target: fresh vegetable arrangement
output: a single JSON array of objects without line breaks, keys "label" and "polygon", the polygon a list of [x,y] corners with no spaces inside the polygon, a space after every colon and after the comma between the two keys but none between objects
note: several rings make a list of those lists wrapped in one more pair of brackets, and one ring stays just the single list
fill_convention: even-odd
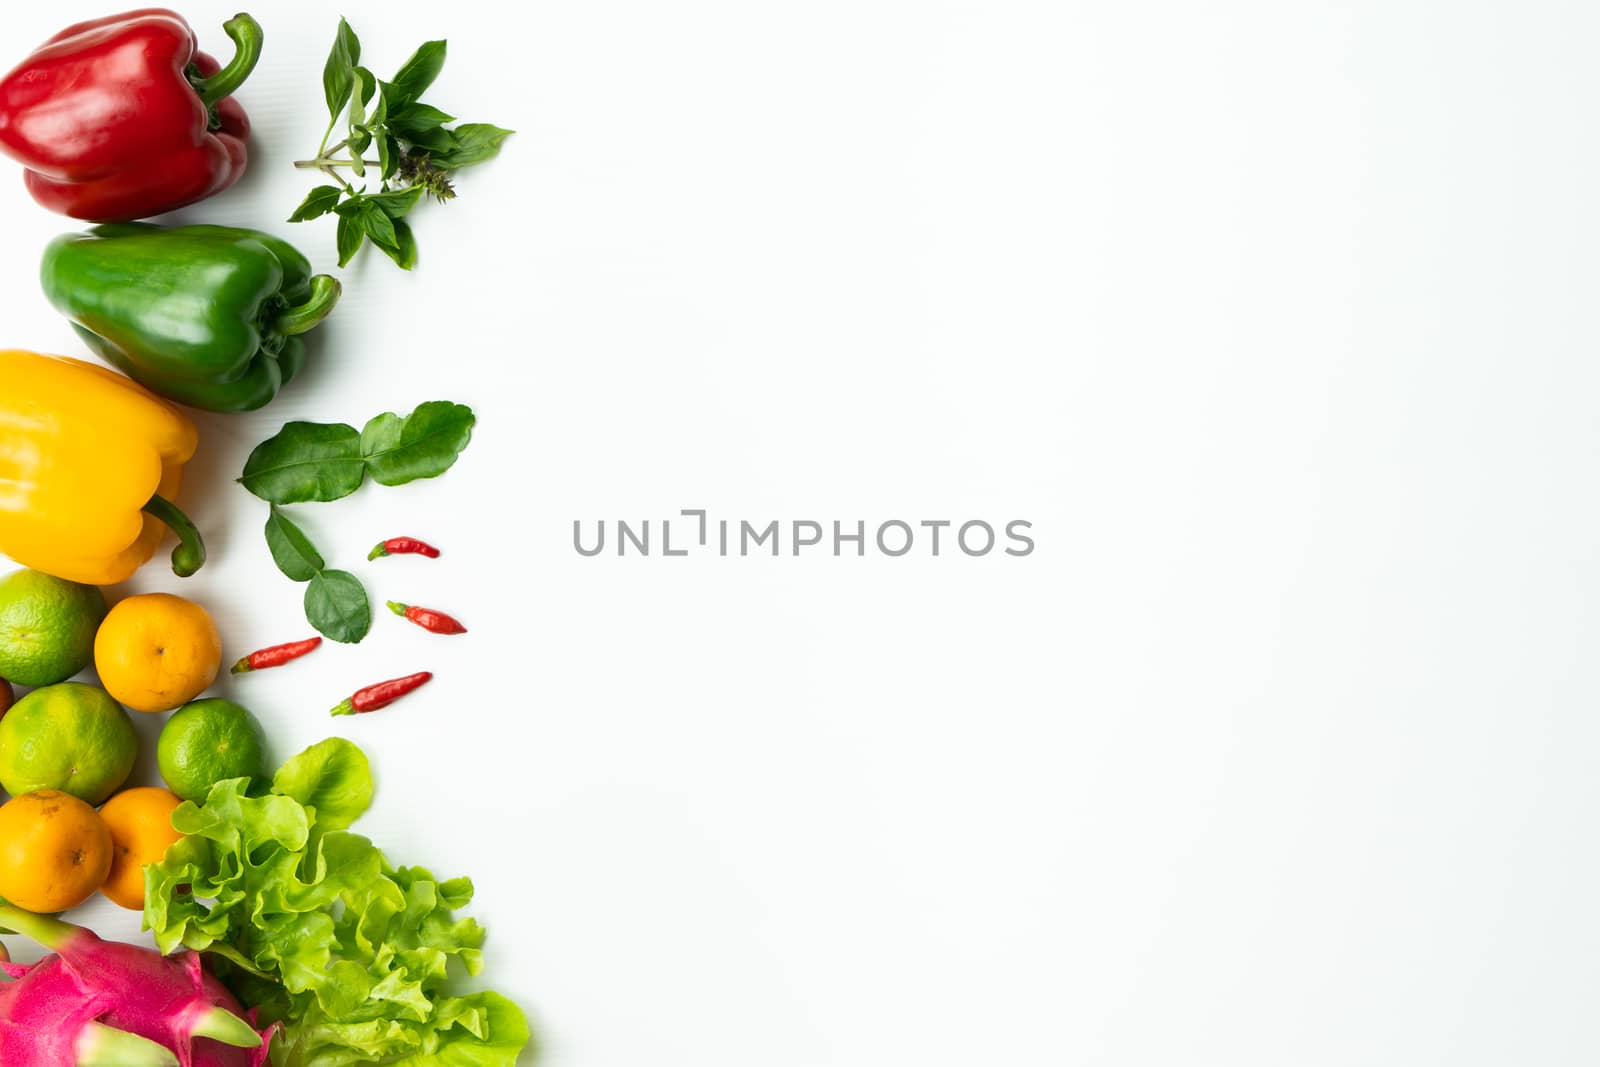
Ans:
[{"label": "fresh vegetable arrangement", "polygon": [[[231,414],[261,408],[298,377],[307,359],[305,337],[335,309],[342,286],[276,235],[225,225],[159,226],[135,220],[202,201],[235,183],[248,162],[249,123],[233,95],[262,57],[263,29],[247,14],[223,24],[235,52],[225,66],[199,50],[192,28],[173,11],[146,9],[69,26],[0,80],[0,151],[24,163],[26,188],[46,208],[104,225],[58,238],[45,249],[40,272],[45,298],[68,319],[78,341],[108,365],[0,349],[0,551],[24,567],[0,579],[0,789],[0,933],[22,933],[54,952],[35,966],[14,965],[0,944],[0,1066],[17,1067],[349,1067],[365,1064],[512,1066],[532,1038],[523,1011],[498,993],[460,988],[482,968],[483,927],[457,914],[472,898],[472,883],[398,865],[349,826],[371,805],[375,786],[366,756],[352,742],[330,737],[268,773],[266,730],[244,705],[208,694],[221,672],[225,639],[205,606],[166,592],[106,598],[174,533],[173,573],[187,578],[205,563],[205,543],[177,503],[184,468],[201,446],[184,406]],[[304,614],[319,635],[259,649],[233,661],[233,675],[289,666],[329,641],[350,646],[369,634],[373,611],[360,578],[331,566],[285,508],[445,474],[469,443],[476,416],[467,405],[435,400],[363,424],[291,422],[251,452],[238,483],[267,504],[266,553],[288,578],[305,584]],[[455,120],[422,100],[444,63],[444,41],[428,42],[386,83],[360,64],[360,42],[342,19],[323,80],[331,121],[312,166],[337,183],[314,191],[291,221],[337,214],[340,267],[368,240],[409,270],[417,257],[405,216],[424,195],[449,200],[455,172],[493,157],[510,131]],[[54,917],[98,894],[142,915],[156,948],[110,942]],[[428,670],[363,687],[332,707],[334,717],[386,708],[433,680]],[[129,711],[165,717],[155,750],[160,785],[135,782],[140,742]],[[388,601],[391,612],[435,635],[464,635],[467,627],[441,610]],[[388,537],[368,555],[440,558],[440,550],[414,537]],[[73,678],[93,665],[94,684]],[[342,120],[348,135],[328,146]]]}]

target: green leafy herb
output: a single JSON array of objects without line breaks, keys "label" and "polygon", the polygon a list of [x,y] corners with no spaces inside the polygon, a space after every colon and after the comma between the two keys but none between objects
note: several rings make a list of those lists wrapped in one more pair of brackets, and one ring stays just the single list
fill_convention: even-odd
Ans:
[{"label": "green leafy herb", "polygon": [[361,433],[361,445],[369,475],[379,484],[393,486],[440,475],[450,468],[469,442],[475,419],[470,407],[446,401],[434,401],[419,405],[408,417],[402,419],[389,412],[371,419]]},{"label": "green leafy herb", "polygon": [[[341,17],[334,44],[324,68],[324,92],[330,115],[330,123],[328,129],[330,133],[351,94],[354,81],[354,69],[360,58],[360,42],[346,20]],[[323,144],[325,148],[327,137],[325,133]]]},{"label": "green leafy herb", "polygon": [[240,481],[255,495],[277,504],[333,500],[350,494],[360,487],[365,475],[365,462],[361,452],[359,433],[352,426],[291,421],[279,433],[256,447],[248,458]]},{"label": "green leafy herb", "polygon": [[371,628],[372,612],[364,587],[357,578],[345,571],[326,569],[324,558],[303,531],[273,503],[264,532],[269,549],[279,569],[292,581],[308,583],[304,598],[306,620],[320,633],[332,640],[344,643],[357,643],[365,637]]},{"label": "green leafy herb", "polygon": [[343,643],[359,643],[371,628],[372,613],[364,587],[354,575],[341,570],[325,570],[318,573],[309,581],[304,597],[304,609],[307,620],[316,630],[332,640]]},{"label": "green leafy herb", "polygon": [[239,481],[256,496],[275,505],[339,499],[356,491],[368,474],[379,484],[393,486],[442,474],[452,466],[469,443],[476,418],[470,406],[446,401],[424,402],[405,418],[389,412],[372,418],[360,432],[350,425],[291,422],[251,452]]},{"label": "green leafy herb", "polygon": [[323,558],[300,528],[286,518],[277,506],[272,505],[265,529],[265,537],[275,562],[284,575],[296,582],[308,582],[326,567]]},{"label": "green leafy herb", "polygon": [[434,153],[430,158],[434,164],[449,169],[458,169],[485,161],[497,155],[502,142],[514,132],[490,124],[473,123],[460,125],[453,131],[455,143],[451,147]]},{"label": "green leafy herb", "polygon": [[[512,131],[487,123],[465,123],[452,127],[456,117],[420,99],[436,80],[446,59],[446,41],[426,41],[402,66],[390,81],[378,80],[361,62],[361,43],[347,21],[341,18],[322,81],[331,118],[314,158],[296,162],[295,167],[316,170],[336,184],[315,187],[288,219],[299,223],[333,213],[338,216],[335,239],[341,268],[369,241],[403,269],[412,269],[417,259],[415,236],[402,218],[416,206],[423,192],[442,203],[455,197],[454,175],[459,171],[494,158]],[[341,171],[363,180],[375,171],[376,186],[355,186]],[[344,139],[330,146],[329,142],[342,117],[347,127]],[[374,148],[376,159],[366,156]]]},{"label": "green leafy herb", "polygon": [[491,991],[457,994],[463,976],[480,973],[485,932],[474,920],[456,916],[474,895],[470,879],[439,879],[422,867],[395,867],[370,840],[345,829],[369,807],[373,790],[368,760],[354,744],[334,737],[311,747],[280,769],[267,796],[248,796],[249,779],[228,779],[214,785],[202,805],[188,801],[173,812],[173,825],[187,836],[146,872],[145,924],[164,953],[183,947],[208,953],[218,972],[265,1023],[282,1022],[272,1062],[300,1067],[369,1063],[511,1067],[532,1038],[525,1015],[511,1000]]},{"label": "green leafy herb", "polygon": [[297,222],[319,217],[333,211],[343,194],[342,190],[336,186],[324,185],[316,187],[308,193],[305,199],[290,218],[290,222]]},{"label": "green leafy herb", "polygon": [[447,43],[443,39],[423,43],[404,64],[391,82],[383,86],[385,97],[392,107],[415,102],[436,79],[443,67],[446,56]]}]

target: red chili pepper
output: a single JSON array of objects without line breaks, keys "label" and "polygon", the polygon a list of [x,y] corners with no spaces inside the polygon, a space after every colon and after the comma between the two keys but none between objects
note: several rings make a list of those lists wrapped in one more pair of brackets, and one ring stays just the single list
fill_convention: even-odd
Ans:
[{"label": "red chili pepper", "polygon": [[258,650],[237,661],[231,669],[231,673],[237,674],[277,667],[306,655],[321,645],[322,637],[314,637],[306,640],[272,646]]},{"label": "red chili pepper", "polygon": [[198,48],[194,32],[184,19],[168,9],[144,9],[72,25],[45,42],[0,81],[0,149],[26,167],[25,184],[33,198],[48,209],[81,219],[105,222],[143,218],[188,205],[222,191],[238,179],[247,164],[248,118],[231,95],[254,69],[264,37],[258,24],[248,14],[237,15],[223,26],[237,52],[225,67]]},{"label": "red chili pepper", "polygon": [[374,684],[359,690],[331,710],[332,715],[337,716],[366,713],[383,708],[427,683],[433,676],[431,672],[424,671],[415,674]]},{"label": "red chili pepper", "polygon": [[450,615],[431,609],[390,601],[386,604],[392,612],[411,621],[429,632],[437,634],[453,635],[467,632],[467,628]]},{"label": "red chili pepper", "polygon": [[415,554],[430,558],[438,558],[441,552],[431,545],[418,539],[407,537],[396,537],[379,543],[369,554],[368,559],[373,560],[389,555],[404,554]]}]

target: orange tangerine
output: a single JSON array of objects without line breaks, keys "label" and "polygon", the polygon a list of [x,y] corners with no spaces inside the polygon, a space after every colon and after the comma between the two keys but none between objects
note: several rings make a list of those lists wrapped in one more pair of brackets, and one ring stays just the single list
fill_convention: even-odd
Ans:
[{"label": "orange tangerine", "polygon": [[113,847],[110,831],[97,812],[84,801],[59,790],[43,790],[15,797],[0,807],[0,895],[15,905],[39,913],[53,913],[78,905],[101,887],[110,871]]},{"label": "orange tangerine", "polygon": [[183,837],[171,824],[171,813],[183,802],[175,794],[157,787],[137,787],[117,793],[104,804],[99,813],[109,830],[113,841],[112,861],[109,873],[101,888],[103,894],[117,904],[131,910],[142,910],[144,905],[144,867],[161,861],[168,848]]},{"label": "orange tangerine", "polygon": [[171,594],[158,593],[127,597],[112,608],[97,632],[94,647],[94,661],[102,686],[121,703],[140,712],[169,711],[195,698],[215,681],[221,662],[221,641],[216,625],[207,611],[198,604]]}]

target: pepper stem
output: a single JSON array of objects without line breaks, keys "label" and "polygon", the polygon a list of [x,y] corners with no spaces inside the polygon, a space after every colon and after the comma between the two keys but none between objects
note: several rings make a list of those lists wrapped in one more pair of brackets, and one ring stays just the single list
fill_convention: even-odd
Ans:
[{"label": "pepper stem", "polygon": [[180,577],[188,577],[198,571],[206,560],[206,551],[200,533],[185,513],[158,493],[153,495],[143,508],[144,512],[169,527],[178,538],[179,543],[174,549],[171,556],[173,571]]},{"label": "pepper stem", "polygon": [[249,77],[260,57],[264,35],[259,23],[246,13],[239,13],[223,24],[224,31],[236,46],[236,53],[230,62],[213,75],[193,80],[192,84],[205,107],[209,109],[234,92]]},{"label": "pepper stem", "polygon": [[388,608],[395,614],[399,616],[405,616],[409,606],[405,604],[393,601],[386,601]]},{"label": "pepper stem", "polygon": [[63,942],[82,929],[64,921],[32,912],[14,905],[0,905],[0,927],[26,936],[46,948],[58,949]]},{"label": "pepper stem", "polygon": [[315,275],[310,279],[311,295],[304,303],[283,309],[272,320],[271,327],[283,335],[296,335],[308,331],[320,323],[334,308],[342,292],[341,282],[329,275]]}]

